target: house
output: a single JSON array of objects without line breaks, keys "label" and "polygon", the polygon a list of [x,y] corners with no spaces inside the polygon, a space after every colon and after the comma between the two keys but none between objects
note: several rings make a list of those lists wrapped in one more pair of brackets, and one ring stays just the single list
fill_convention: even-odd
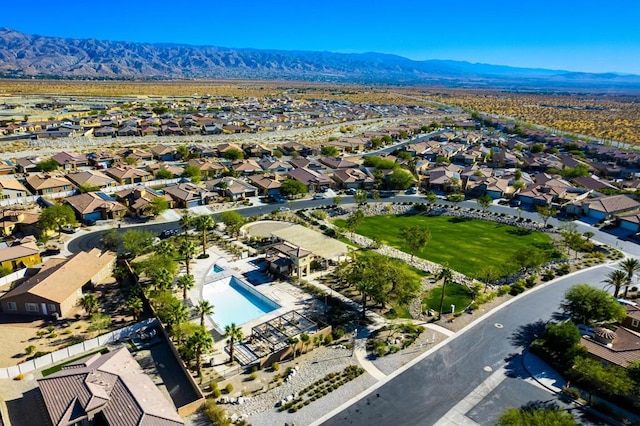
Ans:
[{"label": "house", "polygon": [[230,150],[238,151],[242,153],[243,151],[241,147],[235,144],[231,143],[223,143],[218,145],[214,148],[217,150],[217,156],[220,157],[224,157],[224,153]]},{"label": "house", "polygon": [[293,166],[287,162],[279,160],[275,158],[271,157],[263,157],[258,163],[262,168],[265,171],[273,173],[284,174],[292,170],[293,170]]},{"label": "house", "polygon": [[59,317],[66,317],[73,309],[82,295],[82,290],[85,286],[99,283],[110,277],[117,256],[110,252],[102,252],[98,249],[94,249],[88,252],[81,252],[68,259],[49,259],[38,273],[0,297],[0,305],[4,313],[28,315],[55,315]]},{"label": "house", "polygon": [[0,160],[0,175],[7,175],[12,174],[14,173],[16,169],[16,165],[14,164],[9,160]]},{"label": "house", "polygon": [[258,195],[258,188],[242,180],[231,177],[224,177],[224,178],[207,182],[206,187],[211,191],[216,191],[220,192],[225,196],[230,198],[233,200],[256,196]]},{"label": "house", "polygon": [[[153,156],[156,160],[165,161],[172,161],[177,158],[177,154],[175,148],[160,144],[151,148],[151,152]],[[164,129],[163,132],[164,134]]]},{"label": "house", "polygon": [[16,171],[20,173],[29,173],[37,171],[37,167],[40,162],[45,161],[41,157],[37,156],[30,156],[26,157],[17,158],[15,162],[16,166]]},{"label": "house", "polygon": [[65,198],[64,202],[73,209],[77,219],[82,222],[87,221],[98,220],[121,219],[127,211],[126,207],[107,195],[101,192],[96,193],[90,192]]},{"label": "house", "polygon": [[332,179],[324,174],[305,168],[297,168],[285,174],[290,178],[297,180],[305,185],[309,192],[319,192],[332,186]]},{"label": "house", "polygon": [[149,151],[144,150],[137,148],[129,148],[118,153],[123,158],[132,158],[136,160],[136,162],[141,161],[153,161],[153,154]]},{"label": "house", "polygon": [[41,263],[40,250],[32,236],[22,241],[15,242],[11,245],[0,248],[0,266],[13,271],[27,267],[31,267]]},{"label": "house", "polygon": [[177,208],[187,208],[207,204],[209,203],[210,195],[208,191],[190,182],[185,183],[181,183],[163,188],[163,192],[171,197]]},{"label": "house", "polygon": [[231,168],[236,172],[246,176],[247,175],[259,172],[263,170],[261,166],[255,161],[251,159],[246,160],[240,160],[234,161]]},{"label": "house", "polygon": [[188,166],[192,166],[196,167],[200,170],[201,176],[210,177],[216,177],[221,175],[226,169],[226,167],[220,163],[216,161],[209,160],[203,159],[190,159],[187,164]]},{"label": "house", "polygon": [[623,326],[635,332],[640,332],[640,307],[636,304],[626,304],[625,306],[626,312],[626,316],[622,323]]},{"label": "house", "polygon": [[321,157],[318,161],[331,169],[337,170],[339,169],[358,168],[359,164],[353,162],[345,159],[341,157]]},{"label": "house", "polygon": [[155,176],[159,170],[165,170],[169,172],[174,177],[178,177],[182,175],[184,171],[184,167],[177,166],[169,163],[161,162],[155,162],[147,165],[146,170],[151,173]]},{"label": "house", "polygon": [[41,233],[38,224],[40,214],[38,213],[21,210],[5,210],[0,212],[0,235],[7,237],[11,235],[34,236],[38,237]]},{"label": "house", "polygon": [[110,425],[127,426],[150,425],[175,426],[184,424],[171,401],[167,399],[124,346],[105,354],[96,353],[64,366],[57,372],[38,380],[38,384],[46,410],[53,425]]},{"label": "house", "polygon": [[310,275],[311,269],[311,263],[314,258],[311,252],[287,242],[283,241],[271,245],[267,250],[265,259],[267,263],[267,271],[283,276],[295,275],[299,278]]},{"label": "house", "polygon": [[0,194],[2,199],[14,199],[26,197],[30,194],[25,186],[16,179],[7,177],[0,179]]},{"label": "house", "polygon": [[60,168],[67,172],[76,171],[78,167],[87,166],[88,162],[87,157],[84,155],[66,152],[58,152],[50,158],[57,163]]},{"label": "house", "polygon": [[368,171],[355,168],[344,169],[336,170],[333,174],[332,178],[336,182],[338,187],[348,189],[352,188],[357,189],[372,189],[375,182],[375,179]]},{"label": "house", "polygon": [[103,126],[98,128],[93,131],[94,136],[97,137],[115,137],[116,135],[116,129],[110,125],[106,126]]},{"label": "house", "polygon": [[604,220],[609,219],[616,215],[631,211],[640,209],[640,204],[632,198],[623,194],[618,195],[608,196],[592,199],[587,199],[580,202],[571,204],[567,206],[567,212],[571,214],[581,214],[599,220]]},{"label": "house", "polygon": [[116,193],[116,200],[128,207],[133,214],[138,217],[146,215],[152,200],[157,197],[161,197],[167,200],[170,208],[174,208],[174,203],[173,198],[169,195],[152,189],[148,187],[137,187],[134,188],[123,190]]},{"label": "house", "polygon": [[270,176],[268,175],[258,174],[247,177],[252,185],[258,189],[260,195],[267,196],[274,196],[280,194],[281,181],[277,177],[276,175]]},{"label": "house", "polygon": [[121,185],[133,184],[145,182],[151,180],[152,176],[149,172],[129,166],[115,166],[117,167],[112,167],[105,170],[105,174],[113,178]]},{"label": "house", "polygon": [[589,336],[582,336],[579,344],[588,350],[589,355],[605,364],[610,364],[625,368],[631,364],[640,361],[640,333],[626,328],[627,327],[620,326],[614,331],[601,327],[595,328],[593,337]]},{"label": "house", "polygon": [[111,152],[103,151],[94,152],[87,154],[87,158],[90,165],[96,168],[102,169],[106,169],[111,167],[121,159],[119,155]]},{"label": "house", "polygon": [[26,186],[30,189],[33,194],[40,195],[47,195],[70,191],[74,189],[73,185],[68,180],[61,176],[48,174],[38,174],[34,175],[31,175],[26,178]]},{"label": "house", "polygon": [[462,184],[461,177],[462,168],[452,164],[444,166],[436,167],[426,172],[428,177],[427,184],[428,188],[438,191],[448,191],[456,189]]},{"label": "house", "polygon": [[116,186],[117,182],[110,177],[99,171],[93,170],[89,171],[84,171],[67,174],[66,177],[71,183],[78,187],[83,187],[104,189]]}]

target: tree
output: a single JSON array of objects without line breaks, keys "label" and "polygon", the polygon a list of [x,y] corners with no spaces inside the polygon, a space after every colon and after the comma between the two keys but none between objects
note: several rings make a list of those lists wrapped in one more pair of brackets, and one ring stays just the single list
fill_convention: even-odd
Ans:
[{"label": "tree", "polygon": [[241,150],[233,148],[232,148],[225,151],[224,151],[222,155],[225,159],[234,161],[237,160],[241,160],[244,158],[244,154]]},{"label": "tree", "polygon": [[632,283],[633,277],[636,272],[640,270],[640,261],[635,258],[625,258],[620,264],[620,266],[626,274],[626,279],[624,297],[626,298],[628,294],[629,289]]},{"label": "tree", "polygon": [[400,168],[396,168],[389,177],[389,185],[390,189],[401,190],[405,190],[413,184],[415,180],[412,174],[408,171]]},{"label": "tree", "polygon": [[93,185],[85,183],[78,186],[78,192],[81,193],[87,193],[100,191],[100,187],[98,186]]},{"label": "tree", "polygon": [[184,160],[188,159],[190,154],[190,152],[187,146],[183,145],[181,145],[176,148],[176,152],[181,159]]},{"label": "tree", "polygon": [[225,229],[229,234],[233,235],[237,235],[243,225],[247,220],[236,211],[225,211],[218,216],[219,221],[225,225]]},{"label": "tree", "polygon": [[531,246],[526,246],[521,248],[514,252],[509,261],[513,264],[520,270],[527,270],[532,268],[536,268],[542,264],[545,260],[545,256],[543,252],[539,249],[535,247]]},{"label": "tree", "polygon": [[126,309],[130,310],[135,321],[137,321],[144,310],[143,303],[141,299],[137,296],[132,296],[125,301],[125,305]]},{"label": "tree", "polygon": [[575,358],[580,355],[584,355],[586,351],[579,343],[581,339],[581,335],[577,326],[571,322],[563,322],[561,323],[548,323],[545,327],[545,332],[540,340],[548,355],[554,359],[565,368],[570,368],[573,364]]},{"label": "tree", "polygon": [[614,291],[613,296],[617,298],[620,290],[627,282],[627,274],[622,270],[614,270],[609,273],[606,278],[603,282],[607,284],[607,287],[613,287]]},{"label": "tree", "polygon": [[200,170],[197,166],[193,165],[187,165],[184,169],[182,175],[183,178],[188,178],[192,182],[195,184],[199,183],[201,180],[201,172]]},{"label": "tree", "polygon": [[173,325],[183,322],[187,320],[189,316],[189,312],[187,306],[180,301],[174,297],[171,303],[163,310],[164,320],[169,328],[173,327]]},{"label": "tree", "polygon": [[196,246],[190,241],[185,241],[179,246],[178,251],[183,258],[185,262],[186,272],[189,276],[190,272],[190,263],[195,255],[196,250]]},{"label": "tree", "polygon": [[356,210],[351,215],[350,214],[346,220],[345,226],[352,236],[355,231],[364,219],[364,213],[360,210]]},{"label": "tree", "polygon": [[197,230],[201,232],[202,250],[202,256],[205,257],[207,248],[207,240],[208,232],[215,227],[215,221],[211,215],[199,215],[194,220],[194,225]]},{"label": "tree", "polygon": [[570,223],[562,227],[561,233],[562,239],[567,248],[568,252],[573,249],[577,256],[577,252],[583,248],[586,242],[582,239],[582,235],[577,231],[577,227],[575,223]]},{"label": "tree", "polygon": [[281,194],[287,197],[296,195],[301,194],[305,194],[307,191],[307,186],[303,183],[295,179],[285,179],[281,184],[280,190]]},{"label": "tree", "polygon": [[439,307],[438,316],[438,320],[440,320],[442,316],[443,307],[445,295],[446,286],[448,282],[452,280],[453,275],[450,269],[444,266],[438,275],[438,279],[442,279],[442,289],[440,302]]},{"label": "tree", "polygon": [[621,321],[626,315],[626,311],[624,307],[617,302],[616,298],[606,291],[595,288],[587,284],[578,284],[573,286],[565,292],[564,299],[561,305],[562,310],[571,317],[576,322],[589,325],[607,322],[612,322]]},{"label": "tree", "polygon": [[273,149],[272,155],[277,158],[279,158],[279,159],[283,157],[283,152],[279,150],[275,149],[274,151]]},{"label": "tree", "polygon": [[208,351],[213,347],[214,341],[212,337],[203,327],[199,327],[187,340],[187,346],[195,353],[196,369],[197,375],[201,377],[201,359],[202,353]]},{"label": "tree", "polygon": [[149,231],[134,229],[126,231],[122,235],[122,242],[125,251],[130,253],[134,257],[144,253],[151,247],[155,238],[154,234]]},{"label": "tree", "polygon": [[634,388],[634,382],[624,369],[615,365],[605,366],[599,361],[588,357],[577,357],[570,372],[570,377],[574,380],[582,387],[591,393],[596,393],[616,398],[621,396],[630,394]]},{"label": "tree", "polygon": [[238,327],[234,322],[229,325],[225,326],[224,331],[225,331],[225,335],[228,340],[228,345],[230,357],[229,359],[229,363],[233,363],[234,353],[234,344],[239,341],[243,339],[244,335],[241,327]]},{"label": "tree", "polygon": [[194,276],[189,274],[184,274],[186,275],[181,275],[178,279],[176,284],[179,289],[182,290],[182,294],[183,300],[186,300],[187,292],[188,290],[192,289],[195,285],[195,280]]},{"label": "tree", "polygon": [[584,238],[585,236],[586,242],[590,242],[590,239],[595,235],[594,232],[588,231],[587,231],[583,233]]},{"label": "tree", "polygon": [[362,319],[366,317],[367,300],[371,298],[378,302],[384,302],[391,290],[391,281],[388,273],[385,273],[384,264],[387,260],[383,257],[374,253],[368,253],[353,254],[353,258],[349,264],[345,266],[345,270],[343,276],[350,285],[354,287],[361,294],[362,306]]},{"label": "tree", "polygon": [[537,205],[536,210],[541,219],[542,219],[545,226],[547,225],[549,219],[557,214],[557,210],[554,208],[550,207],[546,205],[541,205],[543,206],[538,206]]},{"label": "tree", "polygon": [[152,198],[146,208],[146,212],[150,213],[151,215],[156,216],[169,209],[169,202],[163,197],[157,196]]},{"label": "tree", "polygon": [[483,211],[485,211],[493,204],[493,200],[489,195],[485,194],[477,199],[477,204],[481,207]]},{"label": "tree", "polygon": [[453,192],[455,193],[451,193],[446,196],[446,200],[453,203],[456,205],[465,200],[465,196],[463,193],[457,192]]},{"label": "tree", "polygon": [[91,316],[89,322],[91,323],[87,329],[89,331],[97,331],[97,334],[100,335],[102,330],[105,330],[111,323],[111,316],[98,312],[94,312]]},{"label": "tree", "polygon": [[193,226],[193,222],[194,216],[190,213],[188,209],[186,209],[182,211],[181,219],[180,217],[179,221],[179,225],[183,231],[183,237],[185,241],[187,241],[188,235],[188,230]]},{"label": "tree", "polygon": [[57,230],[60,236],[63,225],[74,225],[77,223],[73,209],[68,205],[62,205],[57,204],[44,208],[41,214],[38,222],[43,230]]},{"label": "tree", "polygon": [[335,196],[333,199],[333,204],[337,206],[339,206],[342,202],[343,200],[341,196]]},{"label": "tree", "polygon": [[431,238],[431,234],[429,229],[425,226],[405,226],[400,229],[400,237],[405,243],[409,248],[412,262],[415,252],[422,250],[427,244]]},{"label": "tree", "polygon": [[354,195],[354,201],[360,205],[365,204],[366,204],[368,195],[366,191],[361,189],[357,190]]},{"label": "tree", "polygon": [[200,300],[198,304],[196,305],[195,309],[196,315],[200,316],[200,325],[204,327],[204,320],[205,316],[213,315],[214,311],[214,306],[207,300]]},{"label": "tree", "polygon": [[432,191],[428,191],[425,195],[425,200],[426,198],[427,203],[431,204],[435,203],[438,199],[437,195]]},{"label": "tree", "polygon": [[323,146],[321,149],[321,155],[334,157],[338,155],[339,153],[338,149],[336,147],[332,146]]},{"label": "tree", "polygon": [[174,176],[172,172],[166,169],[163,168],[156,171],[155,175],[155,179],[161,180],[164,179],[172,179]]},{"label": "tree", "polygon": [[287,340],[287,342],[292,350],[292,359],[296,360],[295,359],[296,355],[296,347],[299,342],[299,339],[296,337],[289,337]]},{"label": "tree", "polygon": [[160,268],[153,271],[152,275],[150,277],[154,285],[157,290],[169,290],[173,287],[173,283],[175,276],[174,272],[164,268]]},{"label": "tree", "polygon": [[91,294],[85,294],[79,299],[77,304],[84,309],[88,316],[91,316],[98,308],[98,301],[95,295]]},{"label": "tree", "polygon": [[36,164],[36,170],[39,172],[51,172],[57,170],[58,166],[58,163],[54,160],[46,160]]},{"label": "tree", "polygon": [[496,422],[496,426],[551,426],[577,426],[578,424],[571,414],[556,407],[524,407],[520,408],[511,408],[502,413]]},{"label": "tree", "polygon": [[116,252],[120,247],[122,243],[122,236],[115,227],[108,230],[101,236],[100,241],[103,249],[106,250]]},{"label": "tree", "polygon": [[173,243],[167,240],[163,240],[154,247],[154,250],[156,254],[162,256],[173,257],[175,254],[175,247]]},{"label": "tree", "polygon": [[307,333],[303,332],[304,333],[301,333],[299,338],[302,343],[303,347],[303,351],[306,352],[306,349],[310,341],[310,337]]}]

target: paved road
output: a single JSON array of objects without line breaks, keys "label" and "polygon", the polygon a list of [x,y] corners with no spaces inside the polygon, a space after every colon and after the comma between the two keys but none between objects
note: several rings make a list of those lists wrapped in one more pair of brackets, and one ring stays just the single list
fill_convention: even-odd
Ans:
[{"label": "paved road", "polygon": [[[607,266],[600,266],[570,276],[526,294],[516,301],[485,318],[462,334],[457,335],[440,349],[325,422],[324,425],[422,425],[433,425],[453,407],[499,368],[509,366],[505,359],[511,354],[522,352],[527,340],[524,336],[534,323],[551,319],[565,291],[572,285],[583,282],[600,283],[611,268]],[[492,413],[499,413],[511,404],[511,393],[503,388],[490,395]],[[486,414],[487,408],[485,403],[483,408],[476,409],[476,421],[495,418]],[[520,393],[527,391],[519,385],[506,382],[503,386],[518,388]],[[531,389],[532,399],[538,399],[540,395],[536,387]],[[526,401],[530,400],[528,396],[520,394]]]}]

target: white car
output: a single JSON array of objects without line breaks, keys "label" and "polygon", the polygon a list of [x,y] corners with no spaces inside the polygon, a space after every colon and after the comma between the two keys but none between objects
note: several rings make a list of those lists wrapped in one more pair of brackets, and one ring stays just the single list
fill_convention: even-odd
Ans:
[{"label": "white car", "polygon": [[326,199],[326,195],[324,194],[315,194],[313,197],[314,200],[317,200]]},{"label": "white car", "polygon": [[287,207],[281,206],[283,207],[279,207],[279,211],[283,212],[290,211],[290,209],[291,208]]}]

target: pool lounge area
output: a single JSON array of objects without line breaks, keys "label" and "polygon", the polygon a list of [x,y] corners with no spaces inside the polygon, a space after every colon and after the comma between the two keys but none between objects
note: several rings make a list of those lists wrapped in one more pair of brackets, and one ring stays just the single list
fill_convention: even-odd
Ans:
[{"label": "pool lounge area", "polygon": [[[251,285],[232,273],[224,270],[209,274],[202,290],[202,298],[209,301],[214,307],[214,314],[210,316],[216,330],[220,333],[224,333],[224,327],[232,323],[241,325],[261,317],[280,308],[280,305],[257,290]],[[213,272],[218,265],[214,265]]]}]

